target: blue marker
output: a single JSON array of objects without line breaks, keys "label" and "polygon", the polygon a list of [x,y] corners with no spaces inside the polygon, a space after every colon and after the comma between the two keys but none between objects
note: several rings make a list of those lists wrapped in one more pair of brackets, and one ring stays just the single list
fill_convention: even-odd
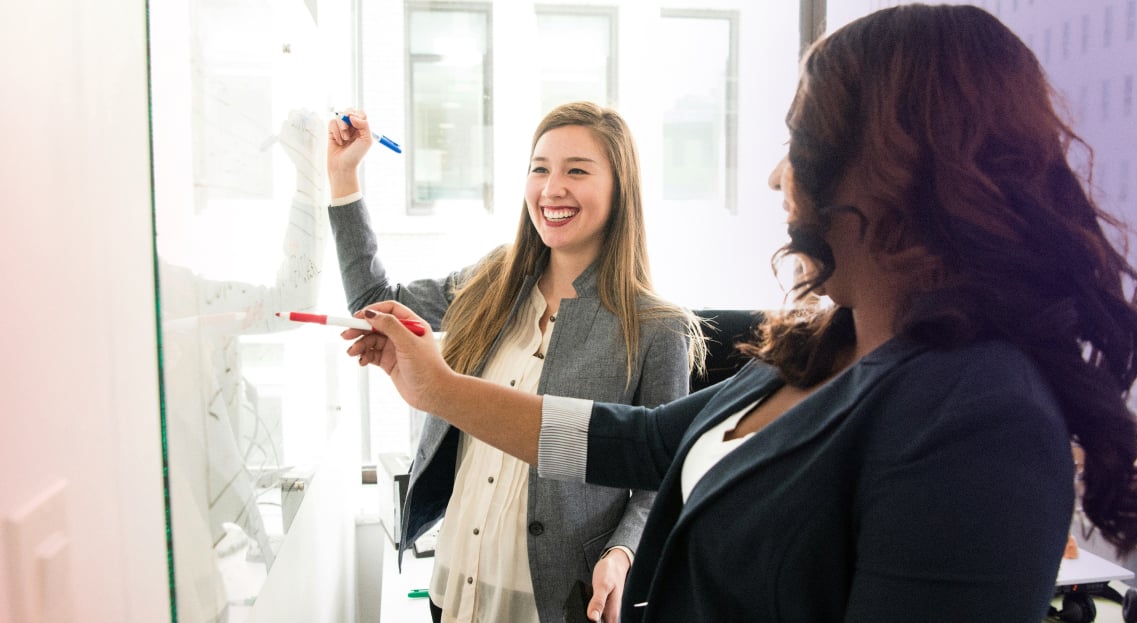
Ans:
[{"label": "blue marker", "polygon": [[[379,143],[387,147],[397,153],[402,153],[402,150],[398,143],[393,141],[387,137],[371,131],[372,136],[379,141]],[[353,127],[348,115],[342,115],[340,119],[349,126]]]}]

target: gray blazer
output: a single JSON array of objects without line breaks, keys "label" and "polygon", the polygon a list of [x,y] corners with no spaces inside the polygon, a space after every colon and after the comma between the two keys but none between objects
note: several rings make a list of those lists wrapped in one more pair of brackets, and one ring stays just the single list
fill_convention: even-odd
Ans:
[{"label": "gray blazer", "polygon": [[[689,341],[680,320],[642,322],[630,384],[626,376],[626,353],[617,318],[599,304],[596,265],[585,270],[574,282],[578,298],[562,300],[538,386],[537,392],[653,407],[687,394],[689,384],[688,353]],[[531,467],[528,494],[528,553],[535,598],[541,622],[562,621],[563,605],[577,579],[590,584],[593,566],[606,549],[620,544],[635,552],[654,493],[543,479]],[[346,297],[353,312],[375,301],[393,299],[411,308],[437,331],[456,288],[469,273],[461,270],[441,279],[419,280],[403,284],[391,284],[377,255],[377,241],[362,201],[329,209]],[[428,416],[413,460],[403,519],[399,555],[443,515],[454,485],[459,431],[439,418]],[[539,274],[528,277],[510,313],[509,326],[523,301],[528,298]]]}]

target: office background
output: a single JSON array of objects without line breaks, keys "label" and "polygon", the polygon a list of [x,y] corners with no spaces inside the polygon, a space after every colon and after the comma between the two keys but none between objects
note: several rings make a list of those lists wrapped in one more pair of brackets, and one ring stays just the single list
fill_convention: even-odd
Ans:
[{"label": "office background", "polygon": [[[148,83],[154,32],[145,3],[109,0],[102,3],[50,3],[29,13],[6,1],[0,13],[0,49],[3,53],[4,206],[0,237],[0,282],[7,293],[0,321],[5,340],[0,465],[0,515],[4,522],[0,576],[0,620],[31,602],[51,604],[43,620],[144,622],[169,620],[167,540],[155,279],[153,189],[161,161],[152,159]],[[395,275],[438,275],[511,235],[520,205],[520,182],[532,127],[559,94],[584,92],[618,107],[632,124],[643,155],[656,279],[665,295],[693,307],[770,307],[780,300],[775,282],[766,278],[769,253],[781,237],[780,208],[763,184],[785,141],[781,118],[792,92],[801,16],[825,3],[743,2],[649,3],[411,2],[297,2],[305,8],[317,6],[330,21],[338,11],[355,13],[354,27],[339,32],[360,49],[344,79],[352,89],[329,94],[325,108],[349,99],[366,107],[385,133],[401,134],[413,157],[369,156],[365,181]],[[1100,200],[1117,215],[1135,215],[1133,80],[1137,70],[1135,0],[990,0],[977,3],[998,14],[1032,45],[1066,96],[1079,130],[1096,150],[1095,182]],[[483,34],[473,42],[483,62],[474,85],[455,84],[447,64],[448,44],[468,59],[471,41],[430,35],[448,27]],[[373,427],[371,454],[406,446],[410,426],[392,419],[393,425]],[[841,2],[827,7],[830,26],[893,2]],[[374,392],[359,406],[376,416],[398,410],[373,374]],[[340,570],[344,584],[328,593],[346,603],[317,603],[328,612],[350,612],[350,571]],[[270,267],[238,261],[239,276],[217,268],[219,278],[265,281]],[[717,64],[715,70],[681,73],[669,55]],[[327,286],[320,304],[335,305],[335,267],[325,263]],[[577,41],[589,42],[576,54],[536,54],[533,49],[567,50]],[[459,86],[475,88],[455,109],[441,96],[465,93]],[[422,247],[453,249],[453,256],[420,253]]]}]

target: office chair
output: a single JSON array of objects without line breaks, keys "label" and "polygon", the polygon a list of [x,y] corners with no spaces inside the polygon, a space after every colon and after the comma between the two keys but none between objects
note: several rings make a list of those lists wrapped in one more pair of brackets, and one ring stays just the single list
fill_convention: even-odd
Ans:
[{"label": "office chair", "polygon": [[707,309],[693,311],[701,319],[701,327],[707,339],[707,353],[704,361],[706,370],[704,374],[692,373],[690,381],[690,391],[694,392],[730,377],[745,364],[748,358],[739,353],[735,347],[738,342],[748,340],[765,317],[761,311],[734,309]]},{"label": "office chair", "polygon": [[1047,613],[1048,619],[1060,621],[1067,623],[1092,623],[1096,620],[1097,610],[1094,600],[1094,596],[1099,596],[1113,601],[1122,605],[1122,622],[1127,623],[1137,623],[1137,589],[1128,588],[1123,596],[1119,591],[1107,585],[1101,586],[1091,583],[1091,589],[1080,591],[1076,590],[1064,593],[1062,597],[1061,608],[1050,606]]}]

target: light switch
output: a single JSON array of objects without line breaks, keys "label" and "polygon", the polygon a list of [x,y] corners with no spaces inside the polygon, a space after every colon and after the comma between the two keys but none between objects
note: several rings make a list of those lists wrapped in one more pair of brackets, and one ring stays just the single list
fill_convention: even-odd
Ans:
[{"label": "light switch", "polygon": [[67,529],[66,504],[67,481],[59,480],[29,502],[6,517],[4,524],[4,541],[7,552],[11,617],[16,621],[31,623],[74,623],[73,597],[70,573],[70,542]]}]

